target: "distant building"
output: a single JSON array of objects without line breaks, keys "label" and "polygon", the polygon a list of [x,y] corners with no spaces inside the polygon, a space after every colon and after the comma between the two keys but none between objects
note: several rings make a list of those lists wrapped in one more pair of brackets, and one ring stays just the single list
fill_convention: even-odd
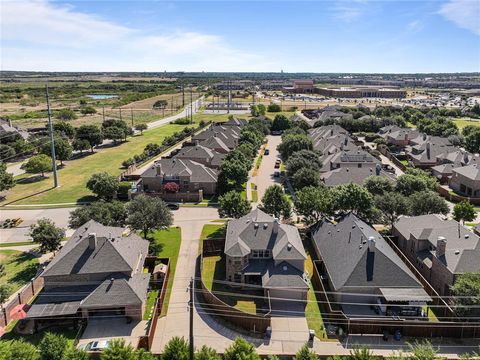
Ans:
[{"label": "distant building", "polygon": [[372,88],[368,87],[362,88],[317,88],[316,92],[324,96],[342,98],[406,98],[406,92],[405,90],[390,88]]},{"label": "distant building", "polygon": [[293,86],[285,87],[284,88],[285,91],[297,93],[313,93],[315,92],[314,81],[312,80],[296,80],[294,81],[293,82]]},{"label": "distant building", "polygon": [[24,140],[28,139],[29,135],[28,132],[21,130],[14,126],[12,124],[11,120],[6,120],[0,119],[0,135],[3,135],[3,137],[6,137],[8,133],[8,135],[17,136],[23,138]]}]

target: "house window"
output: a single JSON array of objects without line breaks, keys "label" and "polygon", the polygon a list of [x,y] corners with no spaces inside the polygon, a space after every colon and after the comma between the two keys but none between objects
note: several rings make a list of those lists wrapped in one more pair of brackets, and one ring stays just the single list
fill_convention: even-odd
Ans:
[{"label": "house window", "polygon": [[264,250],[253,250],[251,256],[253,258],[260,258],[258,259],[268,258],[272,255],[271,254],[270,250],[266,249]]},{"label": "house window", "polygon": [[358,163],[358,168],[362,168],[362,164],[360,163]]}]

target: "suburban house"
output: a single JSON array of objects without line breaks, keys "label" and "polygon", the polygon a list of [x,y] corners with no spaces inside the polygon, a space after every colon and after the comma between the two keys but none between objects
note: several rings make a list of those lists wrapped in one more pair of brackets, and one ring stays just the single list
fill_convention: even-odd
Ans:
[{"label": "suburban house", "polygon": [[311,227],[312,240],[317,257],[322,262],[321,269],[322,276],[327,280],[335,302],[341,303],[343,312],[349,317],[362,316],[374,316],[378,314],[390,316],[421,316],[421,307],[431,301],[420,282],[380,234],[372,227],[352,213],[348,213],[333,223],[324,219]]},{"label": "suburban house", "polygon": [[126,229],[118,227],[108,227],[94,221],[90,220],[75,231],[70,239],[48,265],[40,275],[44,281],[44,288],[28,311],[27,318],[39,322],[46,322],[71,320],[77,318],[88,318],[98,316],[125,316],[137,320],[141,320],[145,309],[145,304],[150,277],[150,273],[144,273],[144,262],[148,252],[149,242]]},{"label": "suburban house", "polygon": [[294,226],[281,223],[276,219],[256,208],[247,215],[239,219],[233,219],[228,222],[224,252],[226,256],[226,281],[238,283],[238,286],[247,287],[251,285],[261,286],[264,290],[265,296],[269,295],[273,299],[287,299],[306,300],[309,287],[308,278],[304,272],[304,264],[307,257],[298,230]]},{"label": "suburban house", "polygon": [[323,172],[336,169],[343,168],[371,168],[375,169],[379,164],[381,167],[381,161],[374,157],[366,151],[359,149],[355,150],[347,151],[343,150],[339,151],[327,157],[322,158],[322,163],[323,165],[321,171]]},{"label": "suburban house", "polygon": [[24,140],[28,139],[29,135],[28,131],[21,130],[14,126],[12,124],[11,120],[6,120],[0,119],[0,134],[4,137],[8,136],[6,135],[17,136],[23,138]]},{"label": "suburban house", "polygon": [[[426,137],[427,140],[415,145],[410,145],[406,147],[406,152],[410,160],[415,167],[424,168],[430,168],[438,164],[437,156],[441,155],[447,152],[452,152],[456,150],[456,148],[450,144],[450,143],[447,139],[439,137]],[[425,137],[420,137],[422,140]],[[415,139],[420,139],[418,137]]]},{"label": "suburban house", "polygon": [[320,176],[321,179],[324,184],[329,187],[336,186],[344,184],[354,183],[359,185],[363,185],[365,181],[368,177],[375,176],[380,176],[385,177],[393,181],[397,180],[394,174],[384,171],[379,163],[374,167],[363,167],[359,168],[351,167],[341,167],[336,169],[321,173]]},{"label": "suburban house", "polygon": [[141,175],[141,179],[137,185],[137,191],[142,191],[148,193],[155,193],[167,197],[169,196],[168,191],[163,187],[168,183],[174,183],[178,185],[179,189],[177,195],[180,200],[184,194],[190,193],[194,194],[212,195],[216,193],[217,185],[217,178],[218,174],[217,170],[213,169],[193,160],[174,158],[169,159],[165,158],[157,161]]},{"label": "suburban house", "polygon": [[205,146],[198,144],[194,146],[187,146],[180,149],[178,153],[173,158],[180,159],[184,159],[191,160],[209,167],[214,169],[218,169],[226,155],[225,153],[220,153],[215,150]]},{"label": "suburban house", "polygon": [[200,143],[213,137],[217,137],[231,150],[238,146],[238,140],[240,136],[240,126],[230,125],[225,126],[221,125],[212,125],[211,127],[201,133],[197,134],[192,137],[192,142],[196,143],[197,141]]},{"label": "suburban house", "polygon": [[419,130],[408,128],[402,128],[395,125],[391,126],[388,126],[381,129],[379,133],[381,137],[385,139],[388,144],[397,146],[403,148],[410,144],[411,140],[418,137],[420,134]]},{"label": "suburban house", "polygon": [[469,197],[480,197],[480,169],[478,168],[479,164],[475,163],[470,165],[457,167],[452,169],[452,173],[448,183],[450,188],[456,192]]},{"label": "suburban house", "polygon": [[397,239],[397,245],[424,277],[440,295],[447,296],[451,295],[450,288],[454,283],[457,276],[466,272],[480,271],[480,238],[456,221],[452,220],[443,220],[437,215],[430,214],[414,217],[408,217],[402,216],[393,226],[392,233]]}]

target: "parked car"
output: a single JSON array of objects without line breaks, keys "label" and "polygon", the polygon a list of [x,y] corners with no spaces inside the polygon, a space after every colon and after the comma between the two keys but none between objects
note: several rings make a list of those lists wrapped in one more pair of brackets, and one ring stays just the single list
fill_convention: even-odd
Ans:
[{"label": "parked car", "polygon": [[275,168],[276,169],[280,168],[281,162],[281,160],[277,160],[275,163],[274,169]]},{"label": "parked car", "polygon": [[269,149],[265,149],[264,154],[265,155],[269,155]]},{"label": "parked car", "polygon": [[87,351],[101,351],[109,347],[109,341],[107,340],[97,340],[99,341],[94,341],[84,344],[79,345],[78,348],[79,349]]},{"label": "parked car", "polygon": [[171,210],[177,210],[179,209],[179,205],[174,203],[167,203],[167,207]]}]

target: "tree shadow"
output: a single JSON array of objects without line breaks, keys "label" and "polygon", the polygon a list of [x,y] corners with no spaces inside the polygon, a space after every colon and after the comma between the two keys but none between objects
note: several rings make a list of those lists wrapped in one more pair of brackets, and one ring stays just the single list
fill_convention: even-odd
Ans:
[{"label": "tree shadow", "polygon": [[164,244],[162,243],[154,242],[150,242],[149,249],[149,253],[155,255],[159,254],[163,251],[164,247]]},{"label": "tree shadow", "polygon": [[[12,201],[6,203],[3,205],[9,205],[35,196],[49,191],[54,189],[54,187],[52,186],[47,189],[31,194],[21,198],[16,199]],[[0,201],[4,201],[5,199],[1,200]]]},{"label": "tree shadow", "polygon": [[24,283],[26,283],[32,279],[37,274],[38,264],[34,263],[29,263],[26,267],[22,269],[9,279],[9,282]]},{"label": "tree shadow", "polygon": [[76,202],[78,204],[90,203],[94,202],[98,200],[98,198],[92,195],[86,195],[77,199]]},{"label": "tree shadow", "polygon": [[28,184],[41,181],[49,178],[47,177],[49,176],[36,175],[34,175],[29,177],[20,179],[15,182],[18,184]]}]

